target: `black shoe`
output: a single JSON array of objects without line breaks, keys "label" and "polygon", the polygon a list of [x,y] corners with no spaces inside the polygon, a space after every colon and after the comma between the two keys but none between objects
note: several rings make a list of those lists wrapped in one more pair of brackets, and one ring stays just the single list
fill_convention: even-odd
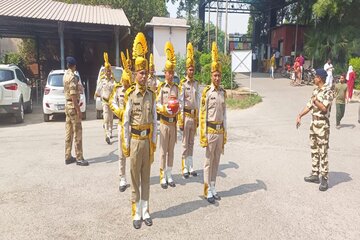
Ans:
[{"label": "black shoe", "polygon": [[321,182],[321,185],[320,183],[319,190],[322,191],[326,191],[328,188],[328,180],[323,177],[320,178]]},{"label": "black shoe", "polygon": [[71,156],[69,159],[65,160],[65,164],[67,165],[75,162],[76,160],[77,159]]},{"label": "black shoe", "polygon": [[141,227],[142,221],[140,220],[133,220],[133,225],[135,229],[140,229]]},{"label": "black shoe", "polygon": [[110,138],[108,137],[106,137],[105,141],[108,143],[106,144],[110,144]]},{"label": "black shoe", "polygon": [[193,171],[189,173],[194,177],[198,176],[197,172],[196,171]]},{"label": "black shoe", "polygon": [[186,180],[187,179],[189,178],[189,173],[184,173],[183,176]]},{"label": "black shoe", "polygon": [[213,197],[214,199],[219,201],[220,199],[221,201],[221,198],[217,193],[213,195]]},{"label": "black shoe", "polygon": [[162,183],[164,184],[160,184],[163,189],[167,189],[168,187],[167,183]]},{"label": "black shoe", "polygon": [[82,159],[83,160],[77,160],[76,163],[77,165],[82,166],[88,166],[89,164],[86,160]]},{"label": "black shoe", "polygon": [[144,221],[145,225],[150,226],[152,226],[153,223],[151,218],[148,218],[144,219]]},{"label": "black shoe", "polygon": [[215,198],[213,197],[209,197],[211,198],[207,198],[207,200],[210,204],[214,204],[215,202]]},{"label": "black shoe", "polygon": [[171,187],[176,187],[176,186],[175,182],[170,182],[167,184]]},{"label": "black shoe", "polygon": [[308,177],[304,177],[304,181],[306,182],[319,183],[320,183],[319,177],[316,175],[312,175]]},{"label": "black shoe", "polygon": [[120,192],[124,192],[127,188],[127,186],[125,185],[123,186],[119,186],[119,190]]}]

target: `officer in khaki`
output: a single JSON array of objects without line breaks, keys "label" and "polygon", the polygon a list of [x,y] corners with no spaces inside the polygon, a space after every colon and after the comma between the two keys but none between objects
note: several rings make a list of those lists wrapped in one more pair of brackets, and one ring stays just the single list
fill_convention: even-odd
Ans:
[{"label": "officer in khaki", "polygon": [[174,98],[178,99],[179,90],[177,85],[173,81],[174,76],[174,72],[176,61],[173,46],[170,42],[167,42],[165,46],[165,51],[167,59],[165,65],[165,81],[159,84],[157,92],[157,112],[160,116],[160,182],[161,188],[166,189],[169,184],[172,188],[176,186],[171,174],[173,165],[174,157],[174,149],[177,137],[177,129],[176,122],[177,112],[173,113],[167,105],[170,99]]},{"label": "officer in khaki", "polygon": [[[66,59],[68,68],[64,75],[63,79],[64,85],[64,92],[66,101],[65,108],[66,119],[65,132],[65,164],[70,164],[76,161],[77,165],[83,166],[87,166],[88,162],[83,158],[82,139],[82,125],[81,123],[82,115],[79,104],[80,96],[78,79],[74,73],[76,69],[76,60],[72,57],[67,57]],[[75,147],[76,159],[73,157],[71,155],[73,139],[75,139]]]},{"label": "officer in khaki", "polygon": [[197,176],[197,174],[193,168],[193,155],[194,139],[196,131],[198,124],[198,119],[200,96],[199,84],[194,78],[194,71],[195,65],[194,60],[193,47],[191,43],[188,43],[187,48],[187,57],[186,62],[187,76],[181,81],[179,89],[180,89],[179,99],[180,107],[180,112],[178,118],[178,126],[183,132],[182,147],[183,145],[182,162],[182,173],[184,177],[188,179],[189,175]]},{"label": "officer in khaki", "polygon": [[105,69],[104,68],[105,73],[101,77],[100,83],[96,91],[96,96],[97,96],[101,97],[102,101],[103,113],[103,125],[105,132],[105,141],[109,144],[111,143],[110,140],[112,137],[113,118],[113,114],[109,106],[109,98],[111,93],[112,93],[114,85],[114,78],[112,73],[111,66],[108,60],[108,55],[105,51],[104,54],[104,61],[105,61],[104,65]]},{"label": "officer in khaki", "polygon": [[121,78],[121,83],[115,84],[114,88],[109,100],[109,107],[118,118],[119,119],[118,126],[118,138],[119,160],[119,174],[120,178],[119,189],[120,192],[124,192],[128,185],[126,179],[126,158],[122,151],[122,147],[123,139],[121,138],[121,134],[123,129],[122,124],[123,111],[125,107],[124,104],[125,94],[127,90],[130,86],[132,81],[131,79],[132,73],[130,69],[131,66],[128,64],[128,60],[125,56],[123,52],[121,52],[121,57],[123,65],[123,72]]},{"label": "officer in khaki", "polygon": [[212,57],[211,72],[212,84],[206,87],[203,91],[201,99],[200,116],[200,144],[202,147],[206,147],[206,158],[204,166],[204,195],[208,202],[213,204],[216,200],[220,200],[220,197],[216,191],[215,186],[217,173],[220,160],[220,154],[224,152],[224,147],[227,138],[226,125],[226,106],[225,102],[226,98],[226,91],[220,86],[221,78],[221,65],[218,59],[218,53],[216,43],[214,41],[212,47]]},{"label": "officer in khaki", "polygon": [[[320,183],[319,190],[325,192],[328,188],[328,152],[329,146],[330,124],[329,120],[332,101],[333,101],[333,92],[325,83],[327,75],[326,71],[323,69],[316,69],[315,84],[317,86],[314,90],[311,98],[304,109],[298,116],[296,120],[297,129],[300,126],[302,117],[311,111],[312,117],[310,128],[310,140],[312,164],[312,172],[310,176],[303,179],[307,182]],[[319,180],[319,173],[321,177]]]},{"label": "officer in khaki", "polygon": [[152,226],[152,220],[149,213],[150,170],[154,159],[153,155],[156,148],[157,120],[156,109],[155,94],[146,87],[147,73],[147,61],[145,58],[147,51],[147,45],[145,37],[143,33],[138,33],[134,41],[133,50],[133,58],[135,58],[135,79],[136,85],[132,85],[126,92],[125,97],[125,108],[122,121],[123,123],[123,136],[122,143],[123,153],[125,157],[130,157],[131,190],[132,212],[133,224],[134,228],[139,229],[143,219],[147,226]]},{"label": "officer in khaki", "polygon": [[155,75],[154,76],[155,70],[155,68],[153,60],[153,56],[154,55],[150,54],[149,67],[149,76],[147,82],[147,86],[154,92],[156,92],[157,88],[157,79]]}]

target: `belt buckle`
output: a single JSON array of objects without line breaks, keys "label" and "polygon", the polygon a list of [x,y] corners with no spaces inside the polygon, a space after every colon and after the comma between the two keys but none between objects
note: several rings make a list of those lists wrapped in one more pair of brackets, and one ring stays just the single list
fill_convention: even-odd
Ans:
[{"label": "belt buckle", "polygon": [[221,124],[217,124],[216,126],[216,130],[220,130],[221,128]]},{"label": "belt buckle", "polygon": [[147,134],[147,130],[142,130],[144,131],[141,131],[140,135],[141,137],[145,137]]},{"label": "belt buckle", "polygon": [[174,122],[174,118],[169,118],[169,123],[173,123]]}]

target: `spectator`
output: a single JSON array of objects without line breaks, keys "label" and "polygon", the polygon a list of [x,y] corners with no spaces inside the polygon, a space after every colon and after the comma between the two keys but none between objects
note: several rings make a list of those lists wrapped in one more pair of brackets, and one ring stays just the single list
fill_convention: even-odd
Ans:
[{"label": "spectator", "polygon": [[303,67],[305,59],[304,58],[302,54],[300,54],[299,58],[300,68],[300,72],[301,70],[300,75],[300,80],[302,80],[303,74]]},{"label": "spectator", "polygon": [[328,59],[326,64],[324,65],[324,69],[327,73],[326,83],[325,84],[330,87],[332,87],[333,81],[333,73],[332,75],[334,68],[332,64],[330,59]]},{"label": "spectator", "polygon": [[340,122],[344,115],[345,111],[345,105],[348,101],[348,95],[347,86],[345,82],[345,77],[343,74],[340,78],[340,82],[335,85],[335,89],[336,105],[336,128],[339,129],[340,127]]},{"label": "spectator", "polygon": [[350,65],[348,69],[348,71],[346,77],[347,82],[348,94],[349,101],[351,101],[353,92],[354,85],[356,77],[356,75],[354,71],[353,72],[353,67]]},{"label": "spectator", "polygon": [[277,49],[275,52],[276,67],[276,68],[279,67],[280,63],[280,53]]},{"label": "spectator", "polygon": [[300,73],[301,75],[300,62],[299,58],[298,56],[295,60],[294,67],[293,66],[295,74],[295,80],[294,78],[295,85],[300,85],[301,83],[301,78]]},{"label": "spectator", "polygon": [[275,53],[274,53],[271,58],[270,61],[270,78],[271,76],[273,80],[274,78],[274,73],[276,66],[275,62],[276,60]]}]

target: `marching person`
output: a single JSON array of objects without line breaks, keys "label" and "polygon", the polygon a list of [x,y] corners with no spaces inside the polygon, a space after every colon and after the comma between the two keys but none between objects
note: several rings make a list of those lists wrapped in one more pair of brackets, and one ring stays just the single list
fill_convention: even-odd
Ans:
[{"label": "marching person", "polygon": [[155,70],[155,68],[153,58],[153,54],[150,54],[149,65],[149,76],[147,82],[147,86],[154,92],[156,92],[157,88],[157,79],[155,75],[154,76]]},{"label": "marching person", "polygon": [[103,125],[105,132],[105,140],[107,144],[111,144],[110,140],[112,137],[113,118],[113,114],[109,107],[109,98],[114,86],[114,79],[110,64],[108,59],[108,55],[105,51],[104,54],[104,62],[105,60],[104,67],[104,74],[101,75],[101,79],[98,87],[95,94],[96,96],[101,98],[102,100],[103,114]]},{"label": "marching person", "polygon": [[[319,190],[325,192],[328,188],[328,153],[329,145],[330,123],[329,121],[331,106],[333,99],[333,93],[330,86],[326,84],[327,72],[323,69],[316,69],[315,84],[317,86],[314,90],[311,98],[306,106],[298,116],[296,120],[296,127],[298,128],[301,124],[301,118],[311,111],[312,117],[310,128],[310,140],[311,148],[312,168],[312,172],[310,176],[303,179],[307,182],[320,183]],[[321,177],[319,180],[319,173]]]},{"label": "marching person", "polygon": [[135,60],[135,80],[136,84],[131,86],[125,93],[125,108],[122,120],[123,125],[122,138],[122,149],[125,157],[130,157],[131,192],[132,212],[133,225],[135,229],[140,229],[143,220],[148,227],[153,223],[149,213],[150,172],[152,163],[154,159],[154,152],[156,148],[157,122],[155,94],[146,87],[148,62],[145,57],[147,50],[146,36],[142,33],[138,33],[134,41],[133,48],[133,57]]},{"label": "marching person", "polygon": [[163,189],[166,189],[169,184],[172,188],[176,186],[171,174],[173,165],[174,155],[174,149],[177,138],[177,127],[176,125],[178,109],[177,108],[175,113],[169,105],[170,101],[177,101],[179,92],[178,85],[173,82],[175,65],[176,65],[176,60],[173,46],[170,42],[166,42],[165,47],[166,60],[164,72],[165,72],[165,81],[159,84],[157,91],[157,112],[160,116],[160,184]]},{"label": "marching person", "polygon": [[227,140],[226,119],[226,106],[225,102],[226,98],[226,91],[220,86],[222,69],[221,68],[221,64],[218,59],[218,52],[216,43],[213,41],[212,46],[211,80],[212,81],[211,85],[206,86],[202,93],[200,109],[200,144],[202,147],[206,147],[206,158],[204,166],[204,195],[209,203],[214,204],[215,200],[219,200],[221,199],[215,189],[216,179],[220,160],[220,156],[224,151],[224,146]]},{"label": "marching person", "polygon": [[[68,68],[65,73],[63,78],[64,86],[64,92],[66,101],[65,108],[66,121],[65,130],[65,164],[70,164],[76,162],[77,165],[83,166],[87,166],[90,164],[83,158],[82,139],[82,122],[81,124],[82,115],[79,104],[80,97],[79,84],[78,82],[79,80],[74,73],[76,69],[76,62],[75,58],[71,57],[66,58]],[[73,141],[75,138],[75,146],[76,160],[71,154]]]},{"label": "marching person", "polygon": [[182,160],[182,173],[184,178],[188,178],[190,174],[191,176],[197,176],[196,172],[193,168],[193,157],[194,139],[198,125],[198,116],[199,110],[200,96],[199,83],[194,78],[195,65],[194,58],[194,52],[193,48],[192,43],[189,42],[187,46],[186,72],[186,76],[181,82],[179,88],[180,93],[179,94],[180,112],[178,116],[178,126],[183,132],[182,147],[183,145]]},{"label": "marching person", "polygon": [[130,67],[132,66],[128,64],[128,60],[125,56],[123,52],[121,52],[121,57],[123,65],[123,72],[121,78],[121,82],[116,84],[115,85],[112,94],[110,95],[109,104],[111,111],[117,116],[119,120],[118,125],[118,138],[119,160],[119,174],[120,178],[119,189],[120,192],[124,192],[127,188],[128,184],[126,178],[126,158],[122,151],[122,147],[123,139],[121,134],[123,129],[122,124],[122,120],[124,107],[124,100],[125,94],[127,90],[130,86],[132,81],[131,76],[132,78],[132,73]]}]

